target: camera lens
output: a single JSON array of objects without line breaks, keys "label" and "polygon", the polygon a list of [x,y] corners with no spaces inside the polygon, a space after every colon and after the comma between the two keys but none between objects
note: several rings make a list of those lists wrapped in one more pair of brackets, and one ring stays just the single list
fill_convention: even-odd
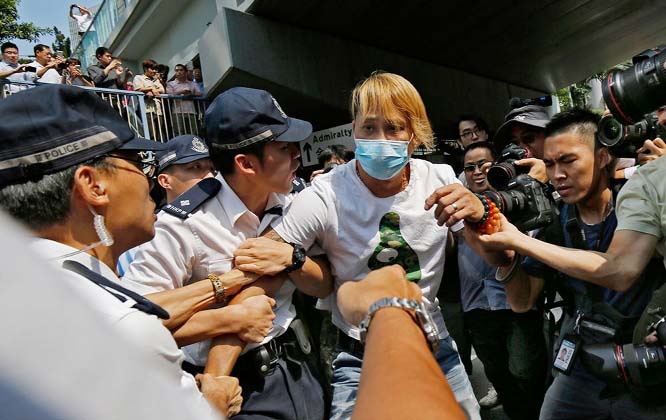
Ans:
[{"label": "camera lens", "polygon": [[630,68],[623,71],[617,71],[609,72],[606,78],[602,82],[602,91],[605,103],[614,116],[624,124],[632,124],[642,119],[643,115],[656,109],[664,104],[666,96],[666,50],[649,50],[634,58],[635,64]]},{"label": "camera lens", "polygon": [[599,131],[599,142],[608,147],[612,147],[620,143],[623,137],[623,127],[621,123],[611,115],[602,118],[599,124],[598,133]]},{"label": "camera lens", "polygon": [[509,182],[515,177],[517,172],[515,167],[512,163],[502,162],[492,165],[488,171],[487,176],[488,181],[492,187],[498,190],[502,190],[506,189]]}]

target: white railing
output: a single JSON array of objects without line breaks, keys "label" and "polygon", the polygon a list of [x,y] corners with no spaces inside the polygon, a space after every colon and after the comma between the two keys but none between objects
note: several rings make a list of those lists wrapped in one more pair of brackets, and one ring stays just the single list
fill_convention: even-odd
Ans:
[{"label": "white railing", "polygon": [[[114,109],[118,112],[136,134],[142,137],[164,142],[181,134],[203,134],[203,117],[208,103],[204,98],[176,95],[162,95],[158,98],[151,98],[140,92],[101,88],[76,86],[83,89],[94,91]],[[6,79],[0,79],[0,100],[26,89],[35,88],[43,84],[37,83],[19,83],[10,81]]]}]

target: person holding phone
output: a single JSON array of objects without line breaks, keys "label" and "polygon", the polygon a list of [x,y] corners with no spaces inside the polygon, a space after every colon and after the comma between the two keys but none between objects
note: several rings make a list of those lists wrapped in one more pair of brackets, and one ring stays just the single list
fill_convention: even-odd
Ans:
[{"label": "person holding phone", "polygon": [[33,76],[35,81],[42,83],[61,84],[61,76],[56,69],[64,62],[64,58],[56,56],[54,59],[50,47],[43,44],[37,44],[34,48],[35,60],[28,65],[37,69]]},{"label": "person holding phone", "polygon": [[80,62],[77,58],[71,57],[65,61],[65,67],[63,71],[61,83],[71,85],[77,86],[81,86],[94,87],[95,85],[89,77],[83,74],[81,70]]},{"label": "person holding phone", "polygon": [[[29,73],[25,73],[29,70],[29,64],[18,64],[19,52],[17,45],[11,42],[5,42],[0,47],[2,54],[2,59],[0,62],[0,78],[5,78],[12,82],[23,83],[30,83],[33,79]],[[10,93],[14,93],[22,90],[22,86],[12,84],[7,87]],[[37,71],[33,67],[32,71]]]}]

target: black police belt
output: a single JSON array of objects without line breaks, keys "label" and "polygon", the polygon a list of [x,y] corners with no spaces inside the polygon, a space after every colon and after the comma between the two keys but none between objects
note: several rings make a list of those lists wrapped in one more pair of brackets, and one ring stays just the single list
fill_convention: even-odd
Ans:
[{"label": "black police belt", "polygon": [[257,373],[263,376],[271,375],[280,359],[299,365],[306,360],[306,355],[301,348],[294,334],[291,330],[287,330],[284,334],[271,340],[267,343],[251,350],[241,356],[236,363],[234,370],[238,372]]}]

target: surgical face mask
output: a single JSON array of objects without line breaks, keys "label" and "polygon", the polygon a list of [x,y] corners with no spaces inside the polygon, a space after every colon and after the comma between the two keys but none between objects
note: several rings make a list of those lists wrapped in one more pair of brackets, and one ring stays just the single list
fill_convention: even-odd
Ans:
[{"label": "surgical face mask", "polygon": [[373,178],[381,180],[387,180],[394,177],[405,167],[409,160],[408,148],[411,141],[397,141],[381,139],[374,140],[362,139],[355,139],[356,146],[355,157],[359,162],[364,171]]}]

